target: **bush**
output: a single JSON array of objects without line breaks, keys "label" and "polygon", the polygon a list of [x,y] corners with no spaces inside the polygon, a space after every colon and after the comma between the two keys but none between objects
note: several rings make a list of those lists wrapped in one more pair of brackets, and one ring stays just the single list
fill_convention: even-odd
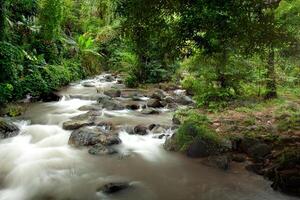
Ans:
[{"label": "bush", "polygon": [[0,42],[0,83],[8,83],[12,84],[16,81],[18,80],[18,76],[22,70],[23,66],[22,67],[23,58],[23,54],[21,50],[17,47],[9,43],[5,42]]},{"label": "bush", "polygon": [[8,101],[12,99],[13,87],[11,84],[5,83],[6,84],[0,83],[0,105],[3,104],[7,103]]}]

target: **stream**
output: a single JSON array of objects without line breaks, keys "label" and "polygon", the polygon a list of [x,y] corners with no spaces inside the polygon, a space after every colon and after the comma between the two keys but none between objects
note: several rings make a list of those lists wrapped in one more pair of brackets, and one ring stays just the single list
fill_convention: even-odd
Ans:
[{"label": "stream", "polygon": [[[18,136],[0,141],[0,200],[133,200],[292,200],[297,198],[288,196],[272,190],[270,183],[262,177],[245,170],[243,164],[233,163],[229,171],[225,171],[204,165],[198,159],[190,159],[180,153],[168,152],[163,149],[165,137],[161,139],[151,133],[145,136],[128,134],[123,127],[141,124],[148,125],[155,123],[171,127],[173,110],[162,108],[159,115],[144,115],[138,110],[130,110],[110,111],[103,109],[100,117],[113,123],[119,128],[119,137],[123,143],[116,145],[117,154],[109,155],[90,155],[87,148],[74,148],[67,143],[72,132],[62,128],[64,122],[68,121],[73,117],[84,114],[88,111],[77,110],[82,106],[91,105],[97,101],[90,97],[97,94],[96,88],[104,89],[116,86],[126,92],[128,90],[116,81],[108,82],[103,80],[104,74],[94,78],[75,83],[59,91],[63,98],[58,102],[41,102],[31,103],[25,114],[16,123],[22,131]],[[98,188],[105,184],[122,181],[130,182],[130,187],[117,193],[108,195],[98,191]],[[119,97],[118,101],[126,102],[131,100],[125,97]],[[162,132],[167,135],[172,135],[172,129],[167,129]],[[93,83],[96,87],[84,87],[83,83]],[[141,107],[147,98],[141,99]]]}]

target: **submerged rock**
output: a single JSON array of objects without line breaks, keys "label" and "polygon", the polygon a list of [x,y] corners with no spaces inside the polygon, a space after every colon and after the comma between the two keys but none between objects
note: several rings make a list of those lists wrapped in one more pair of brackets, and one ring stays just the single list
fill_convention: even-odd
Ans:
[{"label": "submerged rock", "polygon": [[157,110],[153,108],[146,108],[142,110],[141,113],[147,115],[154,114],[158,114],[161,113]]},{"label": "submerged rock", "polygon": [[93,146],[88,150],[89,154],[94,155],[109,155],[117,153],[118,152],[114,149],[110,147],[102,145],[103,144],[97,144]]},{"label": "submerged rock", "polygon": [[208,157],[208,163],[210,166],[214,166],[220,169],[224,170],[228,170],[230,167],[230,159],[228,155],[215,155],[217,156],[212,156]]},{"label": "submerged rock", "polygon": [[94,104],[90,105],[86,105],[79,108],[80,111],[98,111],[102,110],[102,106],[99,104]]},{"label": "submerged rock", "polygon": [[95,87],[95,84],[92,82],[85,82],[81,84],[83,85],[81,86],[88,87]]},{"label": "submerged rock", "polygon": [[4,139],[17,136],[19,134],[20,130],[16,125],[9,121],[3,118],[0,118],[0,139]]},{"label": "submerged rock", "polygon": [[129,183],[127,182],[120,182],[116,183],[109,183],[103,186],[97,190],[99,192],[100,191],[106,194],[111,194],[119,192],[130,187]]}]

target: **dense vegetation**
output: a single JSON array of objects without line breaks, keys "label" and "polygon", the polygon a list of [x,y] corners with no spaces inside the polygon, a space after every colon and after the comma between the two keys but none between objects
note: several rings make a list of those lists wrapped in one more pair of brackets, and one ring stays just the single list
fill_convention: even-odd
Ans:
[{"label": "dense vegetation", "polygon": [[108,70],[126,73],[126,84],[132,88],[141,84],[180,80],[182,84],[190,93],[194,94],[199,106],[220,107],[235,99],[261,97],[268,99],[277,97],[282,88],[297,88],[300,84],[300,50],[299,46],[300,30],[300,2],[295,0],[232,0],[224,2],[207,0],[169,1],[145,0],[103,0],[99,1],[91,0],[82,1],[70,0],[1,0],[0,27],[0,104],[23,98],[28,94],[35,96],[46,94],[71,81]]}]

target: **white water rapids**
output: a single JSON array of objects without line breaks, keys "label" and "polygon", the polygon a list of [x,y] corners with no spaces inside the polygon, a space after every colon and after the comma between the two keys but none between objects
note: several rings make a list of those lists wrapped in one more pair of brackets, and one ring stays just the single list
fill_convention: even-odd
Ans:
[{"label": "white water rapids", "polygon": [[[97,156],[89,155],[86,148],[77,149],[69,146],[68,141],[71,131],[62,130],[62,123],[75,116],[86,113],[78,110],[79,107],[96,103],[92,100],[81,100],[77,98],[69,98],[73,95],[95,95],[97,90],[93,87],[89,88],[80,85],[84,82],[90,82],[103,89],[118,84],[114,82],[102,82],[103,75],[95,78],[72,85],[61,92],[65,96],[60,102],[42,103],[33,103],[23,117],[23,119],[16,122],[22,131],[19,136],[0,141],[0,200],[95,200],[106,199],[113,200],[118,199],[125,200],[282,200],[297,199],[272,191],[268,182],[262,178],[246,171],[239,165],[233,166],[229,172],[225,172],[203,165],[196,160],[191,160],[180,154],[167,152],[162,147],[164,140],[156,138],[151,134],[146,136],[130,135],[125,131],[118,133],[122,143],[116,147],[118,151],[117,155]],[[116,123],[121,126],[143,123],[157,123],[164,124],[171,123],[171,113],[166,110],[158,116],[141,116],[138,111],[107,111],[103,110],[103,117],[107,116]],[[104,195],[96,190],[103,185],[115,181],[129,181],[132,187],[117,194],[111,195]],[[165,130],[166,134],[171,134],[171,130]]]}]

